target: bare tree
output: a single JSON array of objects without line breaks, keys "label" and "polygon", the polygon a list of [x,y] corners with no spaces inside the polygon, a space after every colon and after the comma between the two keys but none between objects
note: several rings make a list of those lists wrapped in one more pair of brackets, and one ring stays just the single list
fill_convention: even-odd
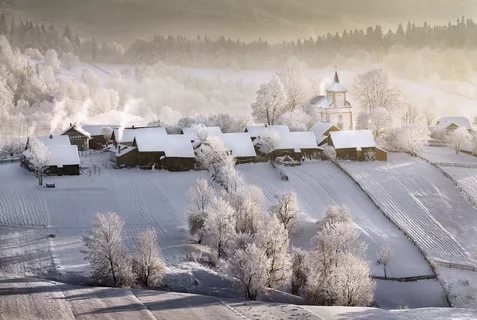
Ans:
[{"label": "bare tree", "polygon": [[278,195],[277,203],[271,207],[271,212],[276,215],[278,219],[284,226],[288,233],[292,232],[297,220],[298,216],[300,210],[296,193],[294,192],[287,192],[279,196]]},{"label": "bare tree", "polygon": [[448,135],[448,141],[451,146],[455,149],[456,154],[460,154],[459,153],[462,149],[462,148],[467,141],[470,141],[471,137],[470,133],[467,129],[463,127],[459,127],[453,131]]},{"label": "bare tree", "polygon": [[383,245],[380,249],[379,253],[378,251],[377,264],[384,266],[383,267],[384,276],[386,279],[387,275],[387,267],[391,258],[391,252],[388,246],[387,245]]},{"label": "bare tree", "polygon": [[430,127],[433,125],[436,119],[436,117],[435,113],[429,110],[427,110],[424,112],[424,116],[426,120],[427,126]]},{"label": "bare tree", "polygon": [[296,295],[303,294],[307,281],[309,271],[310,272],[308,264],[306,262],[307,253],[300,249],[294,249],[292,256],[292,264],[291,287],[291,293]]},{"label": "bare tree", "polygon": [[133,271],[138,281],[147,287],[160,285],[165,271],[164,265],[159,253],[159,249],[157,246],[157,236],[156,231],[151,228],[140,233],[136,241],[135,253],[133,261]]},{"label": "bare tree", "polygon": [[302,106],[307,100],[311,98],[312,92],[312,85],[311,80],[307,77],[306,72],[307,67],[305,63],[295,58],[290,58],[287,62],[284,67],[277,72],[277,75],[283,85],[286,98],[286,102],[285,111],[294,111],[298,106]]},{"label": "bare tree", "polygon": [[375,69],[366,73],[358,75],[355,81],[354,90],[355,88],[355,95],[359,103],[365,112],[370,112],[379,107],[385,108],[387,110],[395,109],[400,103],[400,94],[399,90],[393,87],[389,80],[388,76],[380,69]]},{"label": "bare tree", "polygon": [[126,286],[132,283],[131,265],[122,241],[122,230],[125,223],[120,216],[114,212],[109,212],[103,214],[99,213],[94,216],[92,231],[87,235],[83,235],[83,244],[87,248],[81,251],[85,256],[85,260],[89,261],[93,270],[93,276],[99,283],[116,286]]},{"label": "bare tree", "polygon": [[232,207],[234,208],[236,216],[236,232],[255,234],[258,230],[260,221],[262,218],[263,193],[260,187],[253,185],[242,185],[236,192],[230,193],[227,199]]},{"label": "bare tree", "polygon": [[243,288],[246,299],[256,300],[257,296],[265,290],[267,279],[267,273],[269,266],[269,260],[266,255],[264,250],[257,247],[255,244],[252,243],[247,245],[245,249],[238,249],[230,260],[228,273],[239,280]]},{"label": "bare tree", "polygon": [[43,185],[43,176],[48,165],[51,157],[50,153],[46,145],[36,138],[32,138],[29,142],[30,152],[29,157],[29,161],[33,168],[38,179],[39,185]]}]

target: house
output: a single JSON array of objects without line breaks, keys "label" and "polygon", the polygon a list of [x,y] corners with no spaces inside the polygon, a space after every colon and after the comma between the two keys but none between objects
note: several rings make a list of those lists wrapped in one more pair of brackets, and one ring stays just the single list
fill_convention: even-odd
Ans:
[{"label": "house", "polygon": [[444,133],[447,134],[452,132],[458,128],[466,128],[470,133],[473,130],[469,119],[465,117],[443,117],[438,120],[436,125],[435,128],[436,130]]},{"label": "house", "polygon": [[335,72],[333,82],[326,88],[326,95],[317,95],[310,100],[308,104],[315,118],[327,123],[331,123],[342,130],[353,130],[353,113],[352,106],[348,100],[347,102],[346,95],[348,90],[340,83],[339,77],[337,72]]},{"label": "house", "polygon": [[221,128],[217,126],[208,127],[204,126],[198,126],[200,127],[196,127],[182,128],[181,132],[184,136],[188,137],[191,142],[195,142],[198,138],[198,135],[197,130],[204,130],[209,137],[212,136],[219,136],[223,134]]},{"label": "house", "polygon": [[342,130],[335,125],[330,123],[329,123],[318,121],[311,127],[311,129],[309,130],[313,131],[316,137],[318,146],[320,146],[326,144],[328,140],[330,132],[334,131],[338,131]]},{"label": "house", "polygon": [[111,137],[114,128],[118,128],[118,125],[82,125],[81,128],[90,135],[89,144],[89,149],[98,150],[102,149],[109,141]]},{"label": "house", "polygon": [[[49,175],[80,175],[80,161],[78,151],[78,146],[74,145],[71,145],[68,135],[60,136],[51,136],[36,138],[47,147],[49,153],[48,158],[48,164],[45,173]],[[27,142],[27,150],[23,151],[22,165],[30,169],[33,168],[30,162],[31,156],[31,152],[29,148],[29,142]]]},{"label": "house", "polygon": [[370,130],[345,130],[343,131],[335,131],[330,133],[328,144],[334,147],[336,151],[336,155],[337,159],[364,160],[368,157],[376,160],[383,161],[387,161],[387,152],[377,147],[375,140]]},{"label": "house", "polygon": [[193,169],[195,166],[195,154],[189,137],[181,134],[161,135],[155,135],[143,132],[135,136],[132,146],[137,149],[137,166],[144,168],[161,168],[173,171],[183,171]]},{"label": "house", "polygon": [[284,133],[280,134],[277,143],[274,148],[270,155],[271,159],[274,159],[278,157],[288,156],[292,158],[297,161],[299,161],[305,158],[310,159],[318,159],[321,157],[321,153],[322,149],[318,147],[316,137],[314,133],[310,131],[303,132],[292,132]]},{"label": "house", "polygon": [[133,167],[137,166],[138,159],[138,155],[137,148],[133,146],[121,145],[119,144],[115,146],[110,146],[109,152],[111,152],[110,159],[113,163],[115,163],[118,168],[127,167]]},{"label": "house", "polygon": [[260,137],[271,134],[270,133],[270,132],[274,132],[278,134],[279,135],[286,134],[290,132],[288,126],[284,125],[248,125],[245,130],[245,131],[250,137],[252,141]]},{"label": "house", "polygon": [[245,133],[225,133],[219,136],[222,141],[227,149],[230,150],[235,159],[237,164],[255,162],[257,155],[251,139],[250,138],[249,134],[244,132]]},{"label": "house", "polygon": [[129,146],[133,143],[135,136],[139,133],[143,133],[151,135],[167,135],[167,130],[163,127],[137,127],[133,126],[128,128],[114,128],[111,136],[111,140],[115,145],[120,144]]},{"label": "house", "polygon": [[70,124],[70,126],[65,130],[61,133],[61,135],[66,136],[68,136],[70,140],[72,145],[76,145],[77,146],[79,151],[84,151],[89,149],[89,141],[91,137],[91,135],[79,126],[75,124]]}]

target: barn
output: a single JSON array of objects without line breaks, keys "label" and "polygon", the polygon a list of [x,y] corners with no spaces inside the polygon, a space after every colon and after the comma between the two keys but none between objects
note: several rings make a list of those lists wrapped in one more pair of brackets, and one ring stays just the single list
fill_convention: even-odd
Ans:
[{"label": "barn", "polygon": [[230,150],[235,159],[237,164],[254,162],[257,158],[256,152],[251,139],[248,133],[224,133],[219,137],[222,141],[227,149]]},{"label": "barn", "polygon": [[113,146],[109,150],[111,153],[110,160],[115,163],[118,168],[127,167],[133,167],[137,166],[138,161],[138,157],[137,148],[133,146],[119,145]]},{"label": "barn", "polygon": [[66,136],[68,136],[71,142],[71,145],[75,145],[77,146],[79,151],[84,151],[89,149],[89,141],[91,137],[91,135],[79,126],[75,124],[70,124],[70,125],[66,130],[61,133],[61,135]]},{"label": "barn", "polygon": [[81,128],[90,135],[89,144],[89,149],[98,150],[103,149],[105,145],[109,142],[113,132],[114,128],[118,128],[118,125],[82,125]]},{"label": "barn", "polygon": [[115,145],[119,144],[131,146],[133,143],[135,136],[139,134],[139,133],[149,135],[156,136],[163,135],[167,135],[167,130],[163,127],[137,127],[133,126],[128,128],[114,128],[111,136],[111,140]]},{"label": "barn", "polygon": [[387,161],[387,152],[377,147],[375,140],[370,130],[346,130],[340,131],[330,132],[328,144],[334,147],[336,151],[336,155],[337,159],[354,160],[360,160],[373,159],[381,161]]},{"label": "barn", "polygon": [[[68,135],[55,136],[49,135],[51,136],[36,138],[46,146],[49,152],[48,167],[45,171],[46,174],[51,175],[80,175],[80,161],[78,151],[78,147],[75,145],[71,145]],[[28,168],[32,167],[29,161],[31,154],[29,148],[23,153],[22,164]],[[29,147],[29,143],[27,141],[27,148]]]},{"label": "barn", "polygon": [[303,132],[289,132],[285,134],[281,134],[279,137],[278,143],[273,150],[270,155],[271,159],[274,159],[278,157],[288,156],[292,158],[297,161],[299,161],[305,158],[308,159],[318,159],[321,157],[321,153],[322,149],[318,147],[316,137],[314,133],[310,131],[305,131]]},{"label": "barn", "polygon": [[270,134],[270,132],[274,132],[278,134],[278,135],[282,135],[286,134],[290,132],[288,126],[284,125],[248,125],[244,131],[248,134],[252,141],[260,137],[262,137]]}]

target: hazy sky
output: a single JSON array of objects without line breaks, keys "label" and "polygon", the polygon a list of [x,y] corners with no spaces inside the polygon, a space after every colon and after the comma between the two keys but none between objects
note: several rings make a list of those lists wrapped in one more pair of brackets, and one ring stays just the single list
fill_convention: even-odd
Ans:
[{"label": "hazy sky", "polygon": [[389,27],[394,28],[400,22],[414,21],[419,24],[425,22],[442,24],[455,20],[463,15],[477,20],[477,0],[292,0],[0,0],[0,10],[7,10],[17,15],[60,25],[67,23],[81,30],[84,34],[95,34],[101,37],[108,36],[125,39],[130,39],[140,35],[178,33],[193,36],[197,34],[220,34],[251,39],[259,37],[276,40],[314,36],[326,32],[340,32],[344,29],[364,28],[370,25],[382,24],[386,31]]}]

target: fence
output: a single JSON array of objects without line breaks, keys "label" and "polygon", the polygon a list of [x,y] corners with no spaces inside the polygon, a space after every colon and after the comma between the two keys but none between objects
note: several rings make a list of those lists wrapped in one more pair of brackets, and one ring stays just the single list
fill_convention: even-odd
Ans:
[{"label": "fence", "polygon": [[422,276],[402,277],[388,277],[376,276],[372,276],[373,279],[378,280],[392,281],[401,282],[412,282],[422,280],[436,279],[437,278],[436,275],[420,275]]},{"label": "fence", "polygon": [[11,158],[0,158],[0,164],[11,163],[16,162],[20,162],[21,158],[19,157],[15,157]]}]

